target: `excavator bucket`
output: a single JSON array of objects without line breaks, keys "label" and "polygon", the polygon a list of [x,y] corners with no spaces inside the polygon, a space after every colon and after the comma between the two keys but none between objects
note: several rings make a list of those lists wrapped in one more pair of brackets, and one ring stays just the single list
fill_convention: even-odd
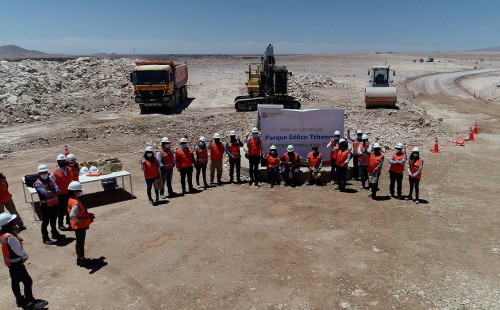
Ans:
[{"label": "excavator bucket", "polygon": [[366,108],[375,108],[379,107],[384,108],[391,108],[395,107],[397,100],[396,87],[367,87],[365,90],[365,100]]}]

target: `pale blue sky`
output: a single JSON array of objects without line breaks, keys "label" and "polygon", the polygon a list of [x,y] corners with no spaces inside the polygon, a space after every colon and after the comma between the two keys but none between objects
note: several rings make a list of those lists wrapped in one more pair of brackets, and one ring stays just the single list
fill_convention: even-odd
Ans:
[{"label": "pale blue sky", "polygon": [[40,1],[0,1],[0,45],[14,44],[27,49],[34,49],[50,53],[84,54],[104,52],[132,54],[134,49],[139,53],[255,53],[260,54],[267,43],[272,42],[277,53],[332,53],[390,51],[441,51],[464,50],[500,46],[500,0],[406,1],[387,0],[297,1],[292,0],[212,1],[183,0],[171,1],[107,1],[103,0],[69,1],[50,0]]}]

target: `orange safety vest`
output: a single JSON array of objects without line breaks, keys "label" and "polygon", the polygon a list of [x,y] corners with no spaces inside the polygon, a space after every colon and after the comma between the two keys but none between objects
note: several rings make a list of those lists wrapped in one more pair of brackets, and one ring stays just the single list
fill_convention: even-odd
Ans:
[{"label": "orange safety vest", "polygon": [[210,156],[213,162],[214,161],[220,161],[223,159],[224,149],[224,145],[223,143],[219,143],[218,145],[214,142],[212,140],[210,151]]},{"label": "orange safety vest", "polygon": [[67,194],[68,190],[68,185],[73,181],[72,179],[72,175],[71,170],[66,167],[65,166],[65,170],[64,170],[59,167],[58,167],[52,171],[57,179],[55,181],[60,190],[60,194]]},{"label": "orange safety vest", "polygon": [[337,156],[338,148],[338,143],[339,142],[335,141],[330,145],[330,155],[331,163],[334,164],[336,160]]},{"label": "orange safety vest", "polygon": [[0,179],[0,204],[4,204],[8,202],[12,199],[12,196],[8,190],[8,181],[7,183],[6,179]]},{"label": "orange safety vest", "polygon": [[322,154],[320,153],[318,153],[318,156],[314,157],[314,153],[313,152],[309,152],[308,154],[309,168],[313,168],[314,167],[318,168],[322,159]]},{"label": "orange safety vest", "polygon": [[163,150],[161,147],[159,151],[162,157],[162,161],[163,167],[161,167],[162,170],[166,170],[173,169],[174,165],[174,154],[169,147],[168,151]]},{"label": "orange safety vest", "polygon": [[22,239],[10,233],[5,233],[0,236],[0,242],[5,265],[9,267],[12,266],[12,263],[21,262],[23,261],[23,258],[16,254],[10,247],[8,243],[8,239],[11,237],[17,238],[22,246],[23,245],[22,240]]},{"label": "orange safety vest", "polygon": [[262,141],[259,137],[256,142],[253,136],[249,139],[248,146],[248,155],[251,156],[259,156],[261,155],[261,151]]},{"label": "orange safety vest", "polygon": [[176,157],[176,163],[178,168],[185,168],[192,167],[193,165],[193,152],[191,148],[187,147],[186,151],[185,152],[182,148],[178,148],[175,153]]},{"label": "orange safety vest", "polygon": [[240,158],[240,147],[238,142],[234,143],[234,144],[228,141],[227,144],[228,144],[228,148],[229,152],[235,159]]},{"label": "orange safety vest", "polygon": [[[398,164],[391,164],[390,171],[391,171],[398,174],[403,174],[404,170],[404,165]],[[392,160],[395,161],[402,161],[406,156],[405,152],[400,155],[397,155],[397,153],[394,153],[392,157]]]},{"label": "orange safety vest", "polygon": [[[299,157],[298,153],[294,152],[294,157],[292,161],[292,165],[296,164]],[[284,158],[286,162],[290,162],[290,159],[288,153],[289,152],[285,153]],[[300,165],[296,168],[300,170]],[[281,166],[284,167],[284,165]]]},{"label": "orange safety vest", "polygon": [[357,153],[359,147],[362,143],[363,142],[355,141],[353,143],[353,154],[354,156],[358,156]]},{"label": "orange safety vest", "polygon": [[[368,156],[359,156],[358,162],[361,163],[368,165],[370,160],[369,154]],[[363,146],[363,143],[359,143],[361,144],[357,147],[360,148],[361,148],[362,153],[366,152],[370,145],[369,143],[365,146]]]},{"label": "orange safety vest", "polygon": [[381,168],[377,170],[374,169],[384,160],[384,158],[383,154],[376,156],[373,152],[370,156],[369,160],[368,169],[369,172],[381,173]]},{"label": "orange safety vest", "polygon": [[153,162],[152,163],[148,160],[146,159],[144,163],[145,167],[144,174],[145,179],[153,179],[157,178],[159,174],[158,171],[158,164],[156,158],[153,158]]},{"label": "orange safety vest", "polygon": [[48,178],[46,183],[45,183],[39,179],[36,180],[35,184],[40,184],[47,191],[52,191],[53,193],[52,195],[46,196],[38,192],[38,194],[40,198],[40,203],[45,204],[49,207],[55,206],[58,205],[58,196],[55,190],[55,185],[54,187],[53,181]]},{"label": "orange safety vest", "polygon": [[78,204],[80,209],[78,215],[77,213],[77,218],[81,221],[77,222],[75,222],[70,216],[70,224],[73,229],[77,229],[88,228],[93,221],[92,217],[79,199],[71,198],[70,198],[68,202],[67,212],[70,214],[73,207]]},{"label": "orange safety vest", "polygon": [[69,169],[70,167],[71,177],[72,181],[79,181],[79,171],[77,167],[76,166],[72,166],[68,165]]},{"label": "orange safety vest", "polygon": [[267,167],[270,168],[274,168],[278,166],[280,162],[280,159],[278,155],[275,157],[274,157],[269,154],[266,155]]},{"label": "orange safety vest", "polygon": [[[420,157],[417,161],[411,160],[410,159],[409,165],[410,171],[412,175],[418,170],[420,166],[423,162],[423,161]],[[421,171],[415,178],[417,179],[421,179],[422,173]]]},{"label": "orange safety vest", "polygon": [[208,152],[206,148],[202,150],[198,148],[196,148],[196,152],[199,164],[207,164],[208,160]]},{"label": "orange safety vest", "polygon": [[336,161],[336,165],[340,167],[347,167],[349,163],[345,163],[349,155],[350,151],[347,147],[346,150],[342,151],[340,148],[338,151]]}]

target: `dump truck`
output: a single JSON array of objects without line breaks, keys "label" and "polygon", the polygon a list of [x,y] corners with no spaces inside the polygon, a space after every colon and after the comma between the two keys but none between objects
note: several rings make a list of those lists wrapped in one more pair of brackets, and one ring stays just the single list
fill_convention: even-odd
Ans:
[{"label": "dump truck", "polygon": [[169,61],[145,61],[141,62],[137,62],[130,75],[130,79],[133,87],[135,101],[139,106],[142,114],[151,107],[161,107],[165,112],[175,110],[179,105],[187,99],[188,95],[187,87],[188,77],[188,70],[187,63],[179,64]]},{"label": "dump truck", "polygon": [[370,77],[370,86],[365,88],[365,100],[366,108],[375,108],[379,107],[386,108],[394,108],[397,102],[396,87],[391,87],[390,84],[394,82],[390,78],[390,74],[391,70],[395,77],[396,72],[387,66],[375,66],[370,70],[368,70],[368,74]]},{"label": "dump truck", "polygon": [[297,99],[288,95],[288,77],[292,75],[285,66],[275,66],[274,50],[272,44],[269,44],[260,63],[254,63],[250,64],[246,73],[248,75],[247,90],[247,95],[241,96],[237,96],[234,101],[234,106],[237,111],[256,111],[259,104],[277,104],[281,105],[286,109],[300,109],[301,105]]}]

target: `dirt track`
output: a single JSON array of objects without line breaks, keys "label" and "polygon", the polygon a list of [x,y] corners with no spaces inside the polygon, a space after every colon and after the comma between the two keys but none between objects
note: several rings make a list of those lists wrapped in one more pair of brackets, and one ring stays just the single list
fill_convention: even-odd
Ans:
[{"label": "dirt track", "polygon": [[[59,247],[42,245],[39,229],[40,222],[33,222],[29,205],[24,203],[19,180],[22,175],[32,172],[38,163],[11,167],[0,166],[7,177],[17,206],[30,229],[22,233],[30,259],[27,267],[35,282],[35,295],[47,299],[51,309],[430,309],[500,309],[500,218],[498,202],[499,105],[474,99],[459,99],[440,94],[430,95],[420,94],[410,102],[425,108],[435,118],[442,117],[451,128],[442,143],[478,120],[482,134],[464,147],[447,146],[440,154],[430,154],[431,143],[422,148],[425,165],[421,187],[422,204],[383,198],[374,202],[356,181],[351,184],[351,193],[339,193],[331,187],[251,188],[245,185],[226,185],[172,200],[152,208],[145,197],[145,186],[138,163],[140,154],[120,155],[125,169],[132,172],[135,198],[92,208],[97,217],[87,236],[87,256],[97,259],[102,256],[107,264],[91,270],[76,267],[73,243]],[[404,88],[406,78],[431,73],[434,69],[427,64],[412,64],[410,55],[335,55],[331,56],[300,56],[285,58],[286,64],[295,74],[327,74],[332,72],[337,81],[352,84],[351,88],[342,90],[308,89],[326,101],[303,101],[303,107],[336,107],[348,101],[360,106],[367,68],[388,57],[398,71],[398,92],[401,99],[415,90]],[[214,64],[192,71],[190,95],[195,100],[177,116],[184,121],[206,119],[208,133],[218,127],[241,126],[242,130],[251,126],[254,115],[232,112],[232,99],[242,89],[244,61],[214,60]],[[162,135],[161,129],[155,137],[136,134],[101,135],[101,130],[95,139],[70,141],[77,148],[98,153],[126,153],[139,150]],[[112,119],[102,113],[85,119],[67,120],[67,124],[104,127],[135,124],[157,128],[162,120],[175,121],[176,116],[138,115],[136,111],[121,111]],[[60,140],[53,139],[44,150],[10,154],[0,165],[26,163],[59,150]],[[0,281],[6,285],[0,292],[0,302],[8,309],[15,309],[8,283],[8,275],[5,268],[0,274]],[[34,138],[24,130],[24,126],[15,126],[19,134],[11,138],[12,129],[1,129],[2,139],[17,144]],[[202,76],[220,67],[222,61],[227,78],[211,73],[210,80],[220,77],[216,92]],[[383,169],[380,195],[388,195],[388,163]],[[85,188],[88,203],[98,204],[97,186]],[[59,125],[41,127],[44,136],[57,136]],[[173,190],[180,191],[179,178],[175,173]],[[79,152],[79,159],[91,159],[95,155]],[[435,71],[459,70],[449,65]],[[169,125],[170,131],[180,135],[175,125]],[[346,127],[356,130],[347,118]],[[433,137],[421,137],[421,143]],[[409,188],[405,178],[404,193]]]}]

